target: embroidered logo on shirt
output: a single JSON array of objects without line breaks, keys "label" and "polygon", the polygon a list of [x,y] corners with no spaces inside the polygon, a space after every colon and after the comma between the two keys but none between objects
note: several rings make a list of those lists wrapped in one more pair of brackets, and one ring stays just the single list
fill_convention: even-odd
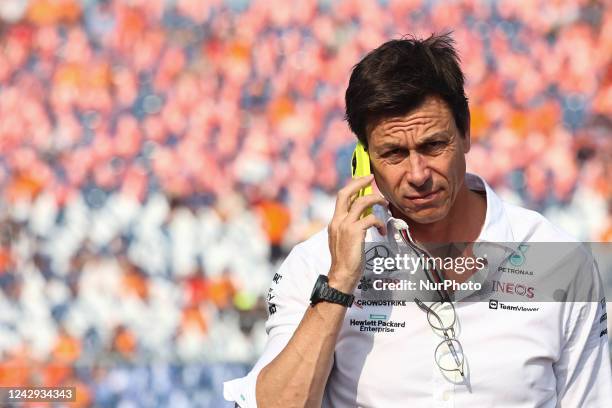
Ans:
[{"label": "embroidered logo on shirt", "polygon": [[538,307],[528,307],[520,305],[512,305],[503,303],[493,299],[489,299],[489,309],[496,310],[521,311],[519,312],[532,312],[540,310]]},{"label": "embroidered logo on shirt", "polygon": [[373,306],[407,306],[408,301],[404,300],[384,299],[377,300],[373,300],[355,299],[353,305],[361,309],[364,307]]},{"label": "embroidered logo on shirt", "polygon": [[509,258],[510,263],[515,266],[520,266],[524,264],[526,257],[525,258],[525,253],[528,249],[528,245],[524,244],[523,245],[519,245],[518,250],[513,252],[513,253]]},{"label": "embroidered logo on shirt", "polygon": [[491,292],[499,292],[507,294],[512,294],[532,299],[534,295],[535,288],[533,287],[518,283],[512,282],[506,282],[495,280],[491,280]]},{"label": "embroidered logo on shirt", "polygon": [[[382,260],[393,257],[390,251],[385,245],[376,245],[366,251],[364,255],[365,263],[365,270],[368,272],[373,272],[375,267],[375,260],[381,258]],[[384,272],[388,273],[392,272],[397,271],[397,268],[387,268],[383,262]],[[382,271],[376,272],[377,274],[382,273]]]},{"label": "embroidered logo on shirt", "polygon": [[366,291],[371,288],[372,288],[372,279],[364,277],[360,280],[359,286],[358,284],[358,289],[361,289],[362,291]]},{"label": "embroidered logo on shirt", "polygon": [[388,320],[388,316],[385,314],[370,314],[368,319],[349,319],[349,325],[353,327],[359,327],[359,332],[371,332],[378,333],[385,332],[390,333],[394,332],[400,328],[406,328],[406,321],[400,321]]}]

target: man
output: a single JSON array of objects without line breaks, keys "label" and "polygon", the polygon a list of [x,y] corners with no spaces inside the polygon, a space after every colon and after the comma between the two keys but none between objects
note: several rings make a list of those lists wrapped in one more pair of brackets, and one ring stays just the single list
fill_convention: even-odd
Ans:
[{"label": "man", "polygon": [[[363,242],[402,242],[419,244],[434,242],[500,242],[573,241],[538,214],[503,202],[480,177],[466,173],[465,154],[470,150],[469,111],[463,87],[463,76],[449,35],[389,41],[370,53],[354,68],[346,94],[347,120],[352,130],[368,150],[373,175],[351,180],[337,195],[335,211],[328,228],[293,249],[274,278],[269,294],[270,316],[266,324],[269,340],[262,356],[248,376],[225,384],[224,396],[241,407],[478,407],[493,406],[516,407],[602,407],[612,402],[612,384],[604,312],[598,301],[583,302],[573,307],[563,307],[562,302],[541,304],[538,308],[502,310],[487,302],[445,303],[452,313],[452,323],[435,330],[437,316],[425,302],[363,302],[366,286],[358,287],[363,271]],[[587,263],[592,298],[604,298],[596,268]],[[373,179],[381,193],[355,198]],[[452,358],[450,368],[445,368],[439,356],[444,347]],[[368,329],[384,320],[385,330]],[[362,218],[363,211],[374,205],[373,213]],[[349,308],[352,293],[356,299]]]}]

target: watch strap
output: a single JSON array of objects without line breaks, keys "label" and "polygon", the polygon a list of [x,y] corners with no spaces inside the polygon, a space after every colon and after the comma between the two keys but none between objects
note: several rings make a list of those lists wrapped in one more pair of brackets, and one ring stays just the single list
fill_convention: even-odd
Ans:
[{"label": "watch strap", "polygon": [[314,293],[310,303],[313,305],[321,301],[327,301],[333,303],[339,304],[346,307],[351,307],[354,300],[354,295],[344,293],[328,285],[328,277],[324,275],[320,275],[318,280],[321,280],[319,290]]}]

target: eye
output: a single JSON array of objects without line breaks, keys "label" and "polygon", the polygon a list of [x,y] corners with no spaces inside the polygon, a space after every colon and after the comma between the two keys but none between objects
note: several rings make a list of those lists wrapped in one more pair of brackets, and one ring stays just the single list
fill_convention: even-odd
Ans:
[{"label": "eye", "polygon": [[402,153],[402,149],[398,148],[391,148],[391,149],[384,151],[381,155],[382,158],[393,159],[398,158],[400,157]]},{"label": "eye", "polygon": [[445,141],[432,141],[427,143],[423,146],[423,150],[426,152],[435,152],[439,151],[444,148],[447,144]]}]

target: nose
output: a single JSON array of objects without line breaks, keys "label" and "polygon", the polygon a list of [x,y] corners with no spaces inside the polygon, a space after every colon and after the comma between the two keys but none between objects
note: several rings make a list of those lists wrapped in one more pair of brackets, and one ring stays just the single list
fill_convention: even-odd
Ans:
[{"label": "nose", "polygon": [[408,159],[409,165],[409,170],[407,176],[407,182],[417,189],[424,186],[426,182],[430,179],[431,175],[431,171],[427,165],[426,159],[420,154],[416,152],[414,153],[411,152]]}]

